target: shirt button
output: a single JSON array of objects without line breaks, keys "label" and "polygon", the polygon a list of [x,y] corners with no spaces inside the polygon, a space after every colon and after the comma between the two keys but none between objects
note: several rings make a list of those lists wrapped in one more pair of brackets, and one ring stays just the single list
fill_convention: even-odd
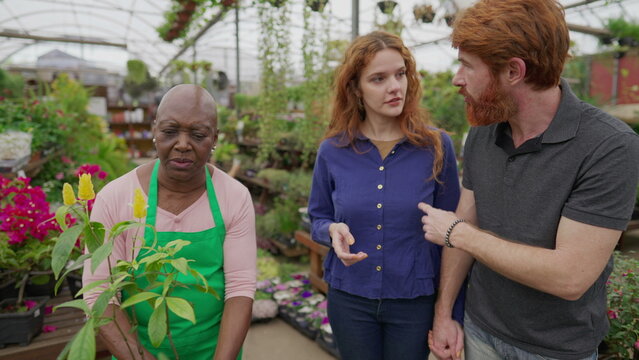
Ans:
[{"label": "shirt button", "polygon": [[392,149],[391,154],[394,154],[395,152],[395,150],[393,150]]},{"label": "shirt button", "polygon": [[384,166],[380,166],[379,169],[379,171],[383,171],[384,170]]},{"label": "shirt button", "polygon": [[382,245],[377,245],[376,248],[377,250],[381,250],[382,249]]},{"label": "shirt button", "polygon": [[381,230],[382,229],[382,225],[380,224],[379,224],[376,226],[377,230]]},{"label": "shirt button", "polygon": [[384,185],[380,184],[376,187],[380,190],[384,187],[382,186]]},{"label": "shirt button", "polygon": [[380,203],[378,203],[377,206],[378,209],[382,208],[382,204]]},{"label": "shirt button", "polygon": [[382,270],[382,267],[380,266],[376,266],[376,269],[378,272]]}]

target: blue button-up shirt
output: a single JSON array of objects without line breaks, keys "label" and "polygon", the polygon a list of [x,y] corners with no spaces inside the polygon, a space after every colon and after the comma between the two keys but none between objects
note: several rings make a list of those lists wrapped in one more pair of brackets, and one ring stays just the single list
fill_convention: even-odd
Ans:
[{"label": "blue button-up shirt", "polygon": [[375,145],[361,134],[356,141],[356,150],[351,146],[339,146],[336,138],[327,139],[321,143],[315,164],[308,211],[312,221],[312,238],[316,241],[330,247],[331,241],[328,231],[329,224],[336,222],[346,222],[356,242],[350,247],[351,254],[362,251],[368,254],[367,258],[349,267],[344,266],[331,248],[325,260],[325,279],[331,287],[356,295],[372,299],[389,298],[411,298],[434,294],[438,283],[442,248],[424,239],[421,220],[422,213],[416,206],[422,201],[444,210],[454,211],[458,203],[460,191],[454,147],[449,136],[442,132],[442,140],[444,151],[444,166],[438,177],[441,183],[431,179],[434,158],[431,148],[415,146],[405,139],[396,144],[386,158],[382,159]]}]

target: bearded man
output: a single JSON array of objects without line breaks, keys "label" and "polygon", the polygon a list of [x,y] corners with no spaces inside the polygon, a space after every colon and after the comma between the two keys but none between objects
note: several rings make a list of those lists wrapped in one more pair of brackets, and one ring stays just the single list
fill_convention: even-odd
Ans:
[{"label": "bearded man", "polygon": [[[575,97],[566,81],[559,78],[569,51],[569,34],[561,5],[555,0],[481,0],[456,18],[452,35],[453,46],[458,49],[460,67],[453,81],[465,98],[468,118],[472,126],[465,146],[462,194],[456,213],[448,212],[420,203],[425,239],[446,247],[443,253],[441,277],[433,330],[429,337],[431,351],[440,359],[457,359],[465,345],[466,359],[597,359],[597,346],[607,333],[606,282],[612,267],[612,253],[631,216],[639,174],[639,136],[624,123]],[[455,297],[471,267],[463,330],[450,316]]]}]

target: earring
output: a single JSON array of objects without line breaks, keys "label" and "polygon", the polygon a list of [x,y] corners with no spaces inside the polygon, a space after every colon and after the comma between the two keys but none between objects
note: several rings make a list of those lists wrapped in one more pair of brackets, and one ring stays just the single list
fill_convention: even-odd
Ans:
[{"label": "earring", "polygon": [[154,138],[152,138],[152,142],[155,144],[156,143],[156,139]]},{"label": "earring", "polygon": [[216,145],[214,146],[213,147],[211,151],[211,153],[214,153],[216,149]]}]

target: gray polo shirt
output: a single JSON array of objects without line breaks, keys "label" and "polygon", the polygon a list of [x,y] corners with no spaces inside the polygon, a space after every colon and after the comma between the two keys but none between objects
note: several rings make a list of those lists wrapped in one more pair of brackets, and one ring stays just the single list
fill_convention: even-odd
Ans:
[{"label": "gray polo shirt", "polygon": [[[562,216],[584,223],[601,227],[624,230],[633,210],[639,172],[639,136],[626,124],[575,97],[566,82],[561,80],[562,96],[558,110],[549,127],[542,135],[514,148],[508,123],[472,128],[465,145],[463,187],[474,191],[479,228],[513,241],[550,249],[555,248],[557,227]],[[578,301],[568,301],[509,280],[478,262],[473,266],[466,303],[466,311],[473,321],[484,330],[508,343],[534,353],[561,359],[580,359],[592,353],[608,331],[605,283],[612,268],[612,258],[606,268],[594,284]]]}]

